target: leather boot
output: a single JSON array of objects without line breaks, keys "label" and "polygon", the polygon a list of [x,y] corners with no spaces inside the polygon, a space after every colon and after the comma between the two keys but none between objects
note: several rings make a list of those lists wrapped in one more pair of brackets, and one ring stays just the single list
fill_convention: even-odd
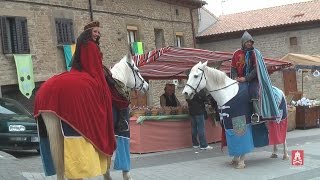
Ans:
[{"label": "leather boot", "polygon": [[254,123],[259,123],[260,121],[260,113],[258,103],[258,99],[252,99],[253,110],[253,114],[251,116],[251,121]]}]

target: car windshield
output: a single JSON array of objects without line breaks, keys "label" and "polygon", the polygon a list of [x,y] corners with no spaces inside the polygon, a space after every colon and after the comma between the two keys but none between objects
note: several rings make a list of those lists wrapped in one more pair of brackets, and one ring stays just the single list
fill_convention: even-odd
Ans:
[{"label": "car windshield", "polygon": [[0,114],[13,115],[30,115],[30,114],[24,107],[17,102],[13,100],[5,99],[0,99]]}]

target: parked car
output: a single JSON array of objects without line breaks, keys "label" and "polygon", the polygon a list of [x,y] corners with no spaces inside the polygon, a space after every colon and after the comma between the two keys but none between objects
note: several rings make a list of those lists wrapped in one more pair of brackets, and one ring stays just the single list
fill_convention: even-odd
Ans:
[{"label": "parked car", "polygon": [[29,150],[36,149],[39,153],[39,139],[37,131],[37,125],[35,120],[32,115],[25,107],[15,100],[7,98],[0,98],[0,149],[15,150]]}]

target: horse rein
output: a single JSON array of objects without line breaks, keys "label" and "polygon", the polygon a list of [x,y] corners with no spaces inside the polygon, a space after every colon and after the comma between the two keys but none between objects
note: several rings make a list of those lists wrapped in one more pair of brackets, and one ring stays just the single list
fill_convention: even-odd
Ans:
[{"label": "horse rein", "polygon": [[[201,72],[202,70],[202,74],[199,82],[196,88],[195,88],[188,84],[186,84],[186,86],[190,87],[195,93],[197,93],[197,90],[201,82],[203,75],[206,81],[207,79],[206,77],[203,69],[198,68]],[[224,87],[218,89],[207,91],[210,92],[215,92],[221,90],[222,90],[231,86],[239,82],[236,81]]]},{"label": "horse rein", "polygon": [[232,85],[239,83],[236,81],[224,87],[214,90],[213,90],[207,92],[213,92],[221,90],[231,86]]},{"label": "horse rein", "polygon": [[[134,71],[134,67],[128,62],[127,63],[128,65],[132,71],[132,72],[134,76],[135,82],[135,86],[134,87],[140,91],[142,90],[144,83],[145,82],[144,79],[143,79],[138,75],[134,72],[138,72],[135,70]],[[138,86],[140,87],[136,87],[137,85],[137,81],[136,76],[138,76],[138,78],[143,82]]]}]

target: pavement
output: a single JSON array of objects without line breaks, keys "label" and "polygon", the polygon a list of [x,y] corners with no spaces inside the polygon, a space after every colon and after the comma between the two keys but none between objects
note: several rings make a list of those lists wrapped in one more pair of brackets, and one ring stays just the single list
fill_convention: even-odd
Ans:
[{"label": "pavement", "polygon": [[[257,179],[262,180],[268,179],[283,180],[320,180],[320,128],[304,130],[295,130],[288,133],[287,142],[290,157],[292,150],[304,150],[304,165],[298,166],[293,166],[291,160],[282,160],[283,150],[282,144],[278,146],[279,150],[278,152],[279,158],[275,159],[269,158],[272,152],[272,147],[257,148],[254,152],[246,155],[246,169],[236,169],[228,164],[231,159],[224,150],[224,153],[220,149],[220,143],[214,144],[210,144],[215,148],[212,150],[202,150],[189,148],[171,151],[143,154],[131,154],[132,166],[131,175],[134,180],[226,180],[230,179],[245,180]],[[41,159],[38,155],[30,159],[17,158],[5,152],[0,151],[0,180],[52,180],[57,178],[55,176],[45,177],[42,168]],[[118,180],[122,179],[122,172],[111,170],[111,175],[114,180]],[[102,180],[102,177],[89,178],[89,180]]]}]

